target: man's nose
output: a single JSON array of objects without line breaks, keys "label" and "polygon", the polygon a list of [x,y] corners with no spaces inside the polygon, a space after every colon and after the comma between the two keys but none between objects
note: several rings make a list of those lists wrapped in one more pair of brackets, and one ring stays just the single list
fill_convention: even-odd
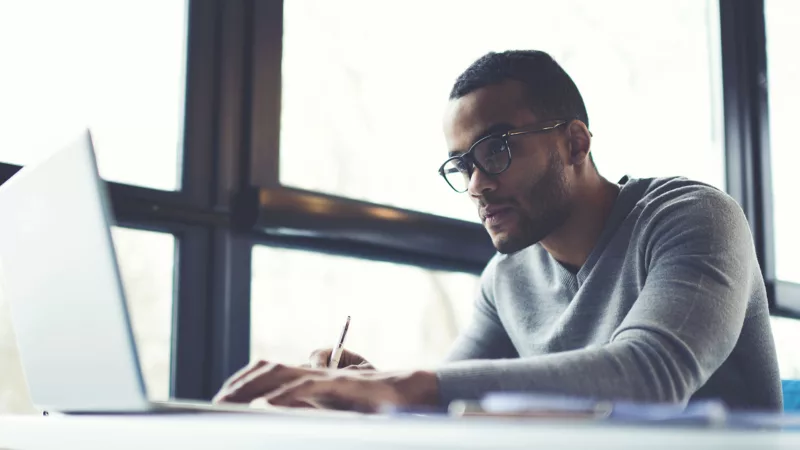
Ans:
[{"label": "man's nose", "polygon": [[472,173],[469,180],[468,187],[468,191],[471,197],[477,198],[482,197],[485,193],[494,191],[497,187],[497,177],[486,174],[476,167],[473,167]]}]

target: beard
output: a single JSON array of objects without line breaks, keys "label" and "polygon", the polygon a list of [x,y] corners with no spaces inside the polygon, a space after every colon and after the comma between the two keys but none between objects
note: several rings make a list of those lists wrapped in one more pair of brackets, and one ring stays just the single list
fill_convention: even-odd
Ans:
[{"label": "beard", "polygon": [[551,149],[547,168],[544,174],[525,191],[521,200],[524,204],[517,202],[518,220],[518,228],[513,232],[503,233],[493,238],[494,245],[498,252],[505,254],[513,253],[540,242],[565,222],[569,216],[569,201],[567,181],[564,175],[564,167],[556,149]]}]

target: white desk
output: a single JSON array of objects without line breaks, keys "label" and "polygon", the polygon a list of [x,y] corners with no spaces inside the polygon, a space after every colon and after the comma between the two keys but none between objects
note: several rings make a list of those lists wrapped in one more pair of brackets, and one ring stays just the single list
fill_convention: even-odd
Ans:
[{"label": "white desk", "polygon": [[235,414],[192,415],[120,416],[48,416],[0,416],[0,449],[78,448],[83,449],[147,449],[151,448],[204,449],[240,448],[245,449],[438,449],[550,449],[693,449],[768,449],[800,450],[800,432],[731,431],[669,428],[647,428],[558,422],[538,423],[479,419],[456,420],[421,418],[395,419],[317,419]]}]

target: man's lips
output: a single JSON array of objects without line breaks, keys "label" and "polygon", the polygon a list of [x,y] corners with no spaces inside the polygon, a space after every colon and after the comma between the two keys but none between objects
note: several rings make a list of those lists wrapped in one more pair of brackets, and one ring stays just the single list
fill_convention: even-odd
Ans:
[{"label": "man's lips", "polygon": [[484,223],[488,220],[496,219],[512,211],[511,207],[507,205],[489,205],[482,208],[481,207],[480,214],[481,219]]}]

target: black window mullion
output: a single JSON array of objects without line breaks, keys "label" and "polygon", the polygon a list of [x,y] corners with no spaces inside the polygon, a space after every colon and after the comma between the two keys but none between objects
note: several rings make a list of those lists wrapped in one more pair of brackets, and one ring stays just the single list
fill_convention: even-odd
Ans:
[{"label": "black window mullion", "polygon": [[720,0],[720,24],[722,53],[727,185],[728,192],[740,203],[748,219],[755,242],[757,257],[766,281],[771,309],[775,308],[775,261],[773,204],[769,134],[765,22],[763,0]]},{"label": "black window mullion", "polygon": [[0,162],[0,186],[6,181],[12,177],[20,168],[20,166]]},{"label": "black window mullion", "polygon": [[250,122],[250,154],[247,175],[251,185],[263,188],[271,188],[279,186],[280,137],[282,60],[283,38],[283,0],[278,0],[254,1],[252,12],[253,23],[252,32],[252,77],[251,96],[252,102]]},{"label": "black window mullion", "polygon": [[167,221],[182,223],[182,231],[177,234],[172,343],[171,394],[174,398],[199,399],[208,398],[212,362],[209,358],[213,344],[209,323],[213,308],[210,285],[214,270],[213,229],[228,222],[226,211],[214,208],[213,196],[217,182],[216,169],[216,128],[219,112],[220,22],[219,13],[221,6],[221,0],[189,0],[186,60],[186,87],[184,113],[184,142],[180,168],[181,172],[181,196],[185,202],[183,210],[164,210],[159,208],[142,213],[158,216]]},{"label": "black window mullion", "polygon": [[209,208],[213,202],[213,195],[216,182],[216,160],[215,153],[216,131],[215,125],[219,118],[219,95],[218,90],[220,66],[220,15],[221,5],[219,0],[190,0],[188,18],[185,109],[184,118],[184,143],[181,164],[182,192],[192,205]]},{"label": "black window mullion", "polygon": [[212,309],[210,324],[212,332],[212,345],[209,353],[211,364],[209,376],[210,382],[205,398],[211,398],[229,376],[248,363],[250,348],[250,295],[251,273],[251,243],[246,237],[227,229],[217,229],[213,235],[214,267],[211,281]]},{"label": "black window mullion", "polygon": [[212,259],[212,235],[208,227],[186,227],[183,232],[177,234],[177,252],[175,276],[176,280],[175,304],[173,310],[171,385],[171,397],[183,399],[207,399],[210,388],[211,361],[207,356],[213,344],[210,338],[208,323],[212,309],[209,280],[212,275],[209,263]]},{"label": "black window mullion", "polygon": [[776,307],[773,314],[791,318],[800,319],[800,284],[776,280],[775,283],[775,289]]},{"label": "black window mullion", "polygon": [[219,16],[220,20],[219,93],[216,151],[216,181],[213,194],[213,208],[226,211],[228,223],[212,229],[208,290],[211,296],[209,314],[207,318],[208,341],[207,355],[208,381],[203,397],[210,398],[218,390],[224,380],[248,362],[250,347],[250,302],[251,242],[242,231],[247,229],[246,223],[254,220],[256,204],[249,184],[250,156],[250,139],[252,104],[258,100],[252,98],[252,70],[253,0],[227,0],[220,2]]}]

